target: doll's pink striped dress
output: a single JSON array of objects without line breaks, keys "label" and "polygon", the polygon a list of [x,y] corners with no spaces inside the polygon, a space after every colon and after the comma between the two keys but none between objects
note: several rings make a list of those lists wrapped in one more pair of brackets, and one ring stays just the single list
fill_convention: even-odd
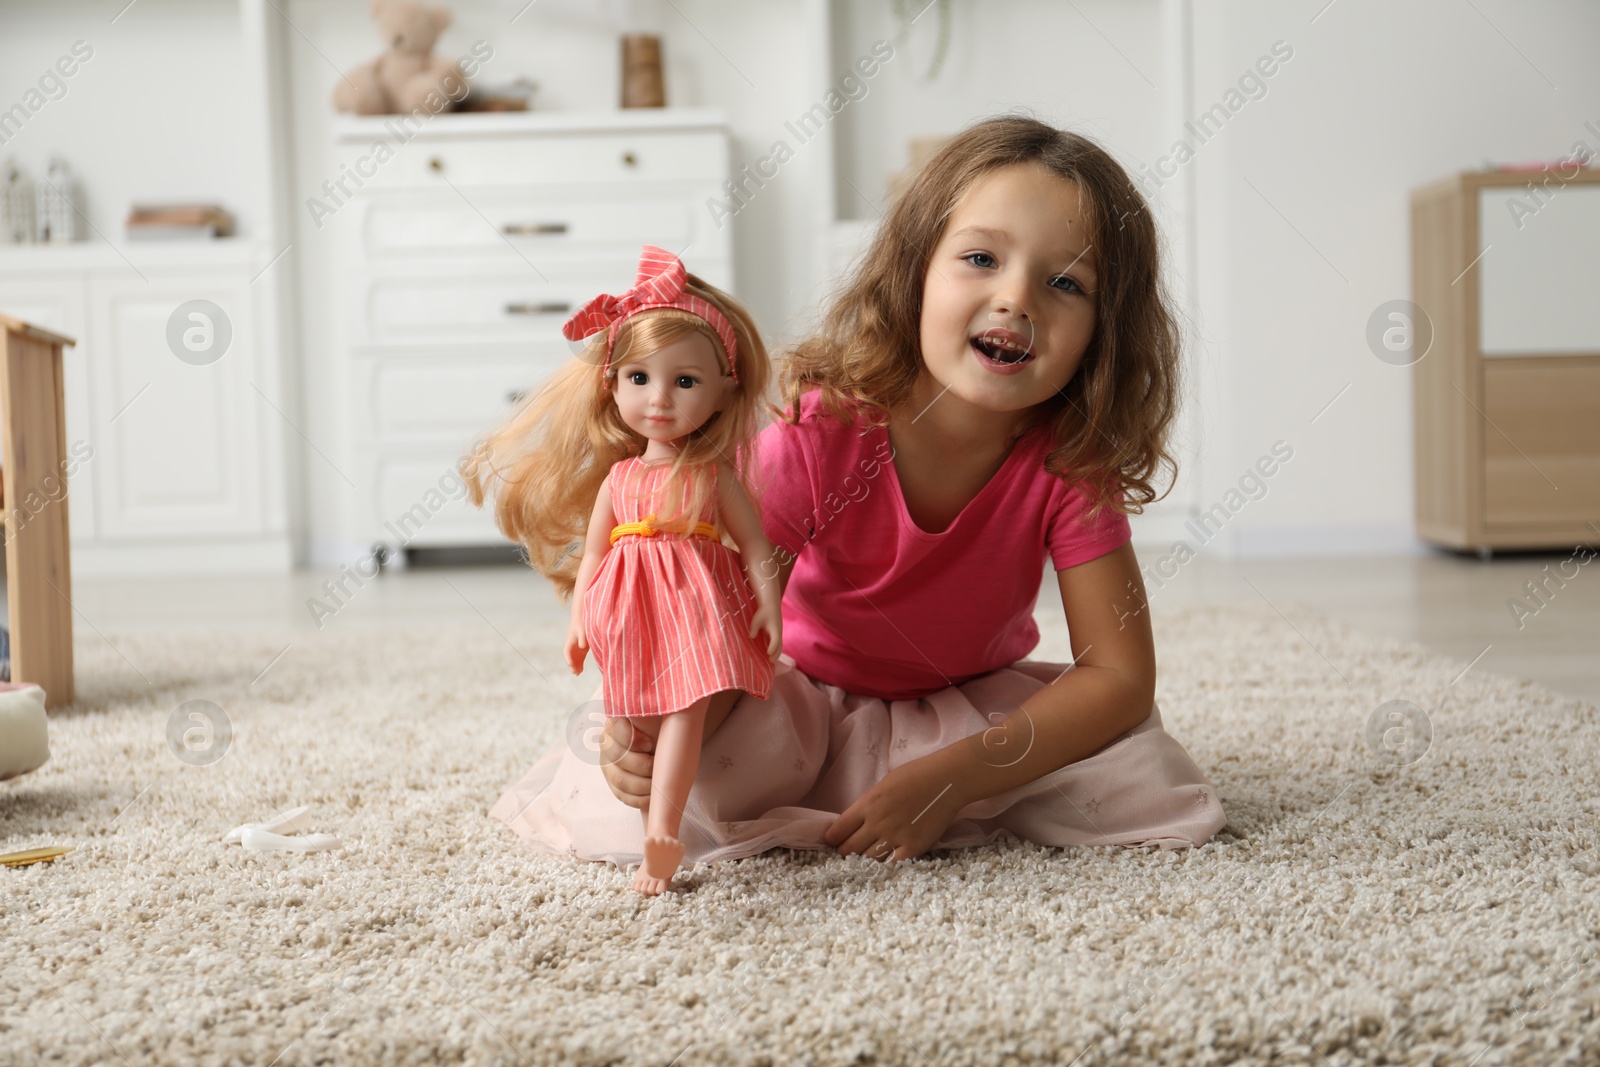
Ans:
[{"label": "doll's pink striped dress", "polygon": [[[688,536],[626,533],[616,538],[585,592],[581,611],[585,633],[601,675],[606,715],[614,717],[658,716],[686,709],[703,697],[734,688],[764,700],[774,680],[774,665],[764,650],[765,636],[750,637],[748,630],[756,601],[737,552],[705,533]],[[670,471],[670,462],[650,462],[636,456],[614,464],[606,479],[618,525],[637,523],[658,511],[669,516],[673,509],[659,507],[659,491]],[[716,525],[716,497],[714,491],[698,521]],[[694,470],[694,477],[714,477],[716,468],[710,464]]]}]

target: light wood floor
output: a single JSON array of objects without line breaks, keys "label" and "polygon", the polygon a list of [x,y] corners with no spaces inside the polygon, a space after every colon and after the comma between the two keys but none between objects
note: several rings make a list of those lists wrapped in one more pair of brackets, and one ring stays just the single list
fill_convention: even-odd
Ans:
[{"label": "light wood floor", "polygon": [[[1149,550],[1140,553],[1154,614],[1174,605],[1261,601],[1291,616],[1301,607],[1322,611],[1371,633],[1406,639],[1474,664],[1473,669],[1530,679],[1600,705],[1600,560],[1579,566],[1569,552],[1504,556],[1488,561],[1436,552],[1405,556],[1229,561],[1199,556],[1165,581],[1152,570],[1160,553]],[[299,572],[289,576],[75,579],[76,631],[109,635],[129,628],[175,626],[282,626],[316,630],[311,601],[316,597],[336,613],[321,620],[326,627],[377,627],[480,620],[486,625],[565,618],[566,611],[547,583],[518,563],[465,564],[445,562],[387,570],[375,579],[345,581],[343,594],[331,595],[323,584],[339,577],[334,572]],[[1041,594],[1041,606],[1055,603],[1053,577]],[[1508,603],[1521,599],[1528,609],[1519,622]],[[1538,600],[1529,593],[1526,582],[1545,583]],[[1286,621],[1286,639],[1299,640]]]}]

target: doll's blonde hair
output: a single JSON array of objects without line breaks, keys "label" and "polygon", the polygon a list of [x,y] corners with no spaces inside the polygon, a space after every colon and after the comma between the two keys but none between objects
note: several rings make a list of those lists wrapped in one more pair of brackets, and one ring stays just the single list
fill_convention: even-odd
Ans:
[{"label": "doll's blonde hair", "polygon": [[[710,341],[724,376],[730,374],[727,353],[711,324],[690,312],[672,308],[646,310],[627,319],[618,329],[609,370],[603,380],[605,332],[595,335],[586,347],[461,460],[460,471],[470,503],[478,507],[492,493],[496,523],[503,534],[524,547],[529,565],[554,583],[562,601],[571,599],[596,498],[613,464],[644,453],[647,439],[624,423],[613,396],[617,376],[630,364],[697,331]],[[726,316],[736,335],[738,380],[723,409],[685,437],[657,497],[642,509],[668,522],[698,514],[715,498],[717,479],[704,473],[732,472],[759,513],[759,497],[748,476],[754,461],[754,442],[771,372],[768,355],[749,313],[729,295],[690,273],[684,290],[709,302]]]}]

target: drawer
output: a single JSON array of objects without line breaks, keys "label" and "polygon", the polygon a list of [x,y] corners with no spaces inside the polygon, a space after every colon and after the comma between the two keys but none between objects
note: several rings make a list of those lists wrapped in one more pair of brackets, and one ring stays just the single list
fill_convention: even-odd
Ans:
[{"label": "drawer", "polygon": [[651,132],[507,136],[481,140],[459,139],[406,143],[381,163],[370,145],[341,145],[339,155],[362,179],[364,189],[436,189],[451,193],[451,186],[469,187],[535,184],[589,185],[595,183],[618,183],[619,192],[630,183],[672,182],[709,183],[719,188],[729,176],[727,135],[709,131],[658,133]]},{"label": "drawer", "polygon": [[357,315],[353,336],[358,342],[405,343],[431,339],[543,339],[562,344],[561,327],[574,310],[600,292],[620,292],[631,283],[635,263],[620,254],[615,265],[602,279],[566,277],[556,281],[542,280],[525,264],[520,269],[478,273],[370,276],[357,282],[353,308]]},{"label": "drawer", "polygon": [[646,243],[676,251],[692,244],[697,222],[693,214],[706,212],[702,204],[677,193],[643,197],[564,197],[534,190],[484,192],[473,197],[470,204],[451,190],[402,197],[388,196],[369,203],[361,221],[361,245],[368,260],[405,260],[468,255],[516,260],[523,254],[537,266],[554,257],[623,251],[636,258],[638,248]]},{"label": "drawer", "polygon": [[374,503],[377,509],[376,522],[367,534],[395,545],[415,546],[508,544],[508,540],[496,528],[493,517],[494,501],[491,496],[480,509],[467,502],[456,468],[464,451],[442,448],[432,452],[365,456],[363,466],[372,484],[377,486]]},{"label": "drawer", "polygon": [[[573,311],[600,293],[623,293],[633,284],[639,250],[631,248],[577,268],[559,261],[544,263],[543,279],[521,258],[501,269],[442,272],[396,271],[363,275],[353,280],[351,336],[355,343],[386,345],[429,341],[453,343],[502,340],[541,340],[565,346],[560,330]],[[719,288],[728,286],[731,263],[709,257],[690,264],[691,270]]]},{"label": "drawer", "polygon": [[1489,524],[1582,523],[1600,517],[1600,357],[1484,361],[1484,411],[1488,423],[1482,427],[1484,455],[1485,522]]},{"label": "drawer", "polygon": [[574,356],[563,350],[539,355],[443,361],[436,356],[382,359],[358,358],[354,364],[358,419],[353,429],[356,440],[398,442],[449,440],[453,445],[482,436],[501,423],[525,394],[536,390]]}]

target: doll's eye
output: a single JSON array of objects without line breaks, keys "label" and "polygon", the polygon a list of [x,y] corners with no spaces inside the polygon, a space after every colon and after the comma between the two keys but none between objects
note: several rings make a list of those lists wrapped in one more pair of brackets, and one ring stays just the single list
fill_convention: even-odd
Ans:
[{"label": "doll's eye", "polygon": [[641,385],[648,383],[648,375],[642,371],[635,371],[628,374],[628,379],[632,384]]},{"label": "doll's eye", "polygon": [[682,389],[689,389],[699,383],[699,379],[691,375],[680,375],[677,381],[677,386]]}]

